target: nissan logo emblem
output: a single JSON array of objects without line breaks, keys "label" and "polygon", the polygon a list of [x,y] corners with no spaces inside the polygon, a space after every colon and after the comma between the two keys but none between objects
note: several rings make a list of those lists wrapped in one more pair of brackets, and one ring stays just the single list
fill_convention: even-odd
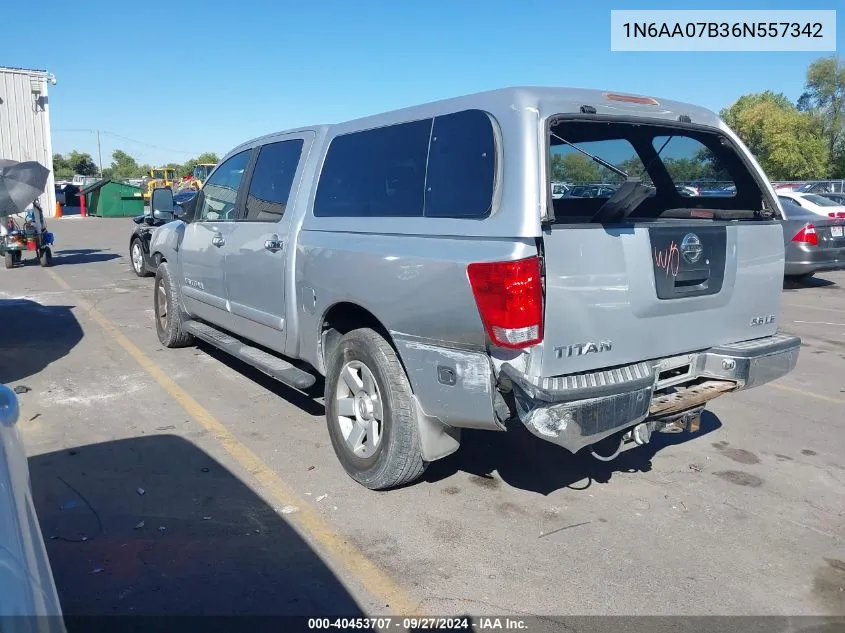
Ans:
[{"label": "nissan logo emblem", "polygon": [[700,260],[703,250],[699,237],[692,233],[687,233],[682,240],[680,249],[683,257],[689,264],[694,264]]}]

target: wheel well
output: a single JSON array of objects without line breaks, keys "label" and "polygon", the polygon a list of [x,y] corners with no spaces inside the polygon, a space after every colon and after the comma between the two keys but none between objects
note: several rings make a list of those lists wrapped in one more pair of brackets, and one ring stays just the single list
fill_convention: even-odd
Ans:
[{"label": "wheel well", "polygon": [[331,307],[324,316],[320,334],[321,338],[321,356],[320,360],[325,372],[326,366],[326,360],[331,356],[331,351],[343,335],[353,330],[361,328],[370,328],[382,335],[389,344],[396,350],[396,347],[388,330],[371,312],[356,304],[349,302],[341,302]]}]

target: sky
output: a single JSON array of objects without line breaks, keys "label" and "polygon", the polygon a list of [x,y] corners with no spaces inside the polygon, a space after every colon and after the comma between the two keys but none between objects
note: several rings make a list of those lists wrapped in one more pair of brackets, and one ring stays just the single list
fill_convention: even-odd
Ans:
[{"label": "sky", "polygon": [[[825,52],[610,52],[610,9],[678,9],[678,1],[531,0],[323,1],[256,0],[155,3],[47,0],[35,11],[31,3],[13,2],[4,4],[0,65],[44,69],[56,75],[57,85],[48,87],[54,152],[86,151],[97,160],[96,129],[100,129],[103,166],[108,166],[115,148],[127,151],[143,163],[183,162],[207,150],[222,154],[249,138],[298,126],[338,122],[427,101],[512,85],[544,85],[603,89],[687,101],[719,111],[743,94],[771,89],[796,100],[802,92],[807,66]],[[683,8],[730,9],[837,9],[837,54],[845,57],[845,7],[840,0],[814,0],[811,6],[795,0],[710,0]]]}]

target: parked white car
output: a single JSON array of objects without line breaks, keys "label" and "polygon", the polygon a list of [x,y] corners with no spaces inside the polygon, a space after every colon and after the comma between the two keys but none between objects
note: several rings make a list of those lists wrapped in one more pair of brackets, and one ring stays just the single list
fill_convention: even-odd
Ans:
[{"label": "parked white car", "polygon": [[26,616],[10,618],[0,628],[3,632],[30,633],[64,633],[65,629],[60,605],[45,546],[35,511],[27,459],[16,423],[19,416],[19,405],[15,392],[7,386],[0,384],[0,622],[10,616]]},{"label": "parked white car", "polygon": [[837,214],[845,213],[845,206],[839,205],[834,201],[821,195],[810,193],[806,193],[778,191],[777,194],[780,198],[785,198],[791,200],[800,206],[800,207],[818,215],[826,217],[845,217]]}]

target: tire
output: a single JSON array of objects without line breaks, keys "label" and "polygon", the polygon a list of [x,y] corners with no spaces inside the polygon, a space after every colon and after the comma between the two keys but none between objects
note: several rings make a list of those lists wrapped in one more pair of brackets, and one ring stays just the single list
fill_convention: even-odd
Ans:
[{"label": "tire", "polygon": [[15,261],[14,253],[7,251],[4,258],[5,262],[5,269],[9,269],[13,268],[16,262]]},{"label": "tire", "polygon": [[48,267],[52,266],[52,254],[51,250],[48,246],[47,248],[43,249],[41,253],[38,258],[39,260],[39,264],[43,267]]},{"label": "tire", "polygon": [[[325,390],[325,403],[328,431],[335,452],[342,466],[352,479],[372,490],[383,490],[407,484],[421,477],[428,465],[422,458],[419,432],[410,384],[396,352],[384,338],[371,329],[356,329],[341,337],[328,363]],[[353,415],[340,416],[339,393],[353,392],[340,374],[351,368],[359,379],[364,377],[363,370],[369,371],[375,385],[376,399],[368,398],[372,404],[375,400],[381,403],[381,421],[377,420],[377,403],[373,412],[362,411]],[[368,447],[363,440],[357,453],[345,438],[345,430],[353,429],[348,436],[366,425],[368,414],[375,416],[369,419],[379,430],[377,443],[373,446],[372,438],[366,433]],[[345,401],[352,401],[357,408],[366,390],[366,381],[358,381],[358,398],[340,397]]]},{"label": "tire", "polygon": [[133,271],[138,277],[147,277],[151,274],[147,269],[146,265],[144,261],[143,246],[139,237],[132,240],[130,247],[130,260]]},{"label": "tire", "polygon": [[154,294],[154,315],[158,339],[164,347],[171,348],[187,347],[193,343],[193,336],[183,330],[183,326],[186,316],[179,306],[176,288],[172,275],[166,262],[162,262],[156,272]]}]

